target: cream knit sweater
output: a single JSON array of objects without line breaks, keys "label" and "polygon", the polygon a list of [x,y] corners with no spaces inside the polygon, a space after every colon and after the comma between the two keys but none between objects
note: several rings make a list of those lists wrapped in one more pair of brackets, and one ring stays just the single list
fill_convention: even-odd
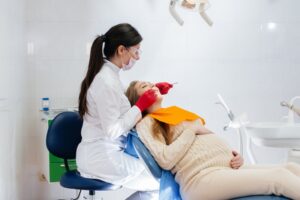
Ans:
[{"label": "cream knit sweater", "polygon": [[138,134],[141,139],[159,164],[163,169],[170,170],[175,174],[175,179],[179,184],[182,191],[193,185],[194,180],[202,177],[206,174],[217,169],[230,168],[230,161],[233,157],[231,149],[227,145],[226,143],[215,134],[196,135],[192,130],[187,128],[188,123],[200,123],[198,119],[192,122],[184,122],[170,127],[170,131],[174,132],[171,144],[167,145],[162,135],[158,138],[154,137],[152,131],[152,126],[154,119],[149,116],[145,116],[136,126]]}]

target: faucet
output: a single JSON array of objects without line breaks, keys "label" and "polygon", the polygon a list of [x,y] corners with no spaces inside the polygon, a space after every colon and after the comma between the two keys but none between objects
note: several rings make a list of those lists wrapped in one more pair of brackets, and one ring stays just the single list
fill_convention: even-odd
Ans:
[{"label": "faucet", "polygon": [[298,99],[300,99],[300,96],[296,96],[292,98],[289,102],[288,104],[286,101],[283,101],[279,104],[282,106],[289,108],[288,117],[288,123],[294,123],[294,111],[299,117],[300,115],[300,108],[298,108],[293,105],[295,100]]}]

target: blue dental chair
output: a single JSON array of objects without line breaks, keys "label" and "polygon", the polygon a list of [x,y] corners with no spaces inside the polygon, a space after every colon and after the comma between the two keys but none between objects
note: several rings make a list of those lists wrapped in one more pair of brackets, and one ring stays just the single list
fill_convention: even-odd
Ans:
[{"label": "blue dental chair", "polygon": [[81,140],[81,130],[83,122],[78,112],[64,112],[57,115],[53,120],[48,130],[46,140],[46,144],[49,151],[54,155],[64,160],[65,167],[66,171],[60,180],[61,186],[66,188],[80,190],[79,196],[75,199],[78,199],[82,190],[88,190],[91,200],[94,196],[96,191],[100,191],[115,190],[121,188],[121,186],[113,185],[109,183],[96,179],[83,178],[77,170],[70,170],[68,163],[68,159],[76,159],[76,151],[77,147]]},{"label": "blue dental chair", "polygon": [[[162,170],[158,165],[148,150],[140,140],[137,136],[133,136],[132,137],[132,143],[140,159],[142,159],[142,160],[147,167],[149,172],[158,180],[159,180],[162,175]],[[254,195],[256,196],[251,196],[236,198],[233,200],[289,200],[288,198],[275,196],[273,195]]]}]

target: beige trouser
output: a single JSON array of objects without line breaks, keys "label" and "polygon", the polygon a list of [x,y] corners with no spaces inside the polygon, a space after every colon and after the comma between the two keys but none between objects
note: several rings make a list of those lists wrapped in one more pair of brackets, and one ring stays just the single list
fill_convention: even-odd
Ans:
[{"label": "beige trouser", "polygon": [[249,195],[268,194],[282,195],[295,200],[300,200],[300,164],[288,163],[283,165],[254,165],[244,166],[237,170],[227,168],[214,171],[194,181],[192,185],[189,187],[187,192],[184,196],[184,199],[191,200],[198,200],[202,199],[207,200],[215,200],[230,199]]}]

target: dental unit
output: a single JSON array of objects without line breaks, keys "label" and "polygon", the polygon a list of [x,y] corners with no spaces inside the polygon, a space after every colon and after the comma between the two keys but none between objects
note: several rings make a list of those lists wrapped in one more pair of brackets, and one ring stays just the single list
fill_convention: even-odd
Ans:
[{"label": "dental unit", "polygon": [[[210,26],[214,25],[212,21],[206,13],[205,11],[207,10],[209,4],[207,0],[182,0],[181,5],[184,8],[191,10],[198,11],[200,15],[206,23]],[[181,18],[175,9],[176,3],[180,1],[181,0],[172,0],[170,1],[169,10],[171,14],[178,23],[178,24],[183,25],[184,23],[183,19]]]},{"label": "dental unit", "polygon": [[[289,101],[289,103],[285,102],[286,101],[281,102],[281,105],[289,108],[288,118],[288,122],[258,122],[250,123],[247,119],[246,114],[236,117],[234,115],[225,102],[221,95],[218,94],[219,101],[217,103],[224,107],[230,120],[229,124],[224,127],[225,131],[231,128],[235,129],[239,136],[239,147],[241,155],[247,154],[252,165],[257,163],[253,149],[253,144],[260,146],[272,147],[279,148],[288,149],[288,156],[287,161],[292,161],[300,163],[300,123],[296,123],[294,120],[294,113],[299,114],[300,109],[294,106],[294,102],[296,99],[300,99],[300,96],[296,96]],[[245,147],[246,149],[244,153],[244,146],[243,142],[246,142]]]}]

